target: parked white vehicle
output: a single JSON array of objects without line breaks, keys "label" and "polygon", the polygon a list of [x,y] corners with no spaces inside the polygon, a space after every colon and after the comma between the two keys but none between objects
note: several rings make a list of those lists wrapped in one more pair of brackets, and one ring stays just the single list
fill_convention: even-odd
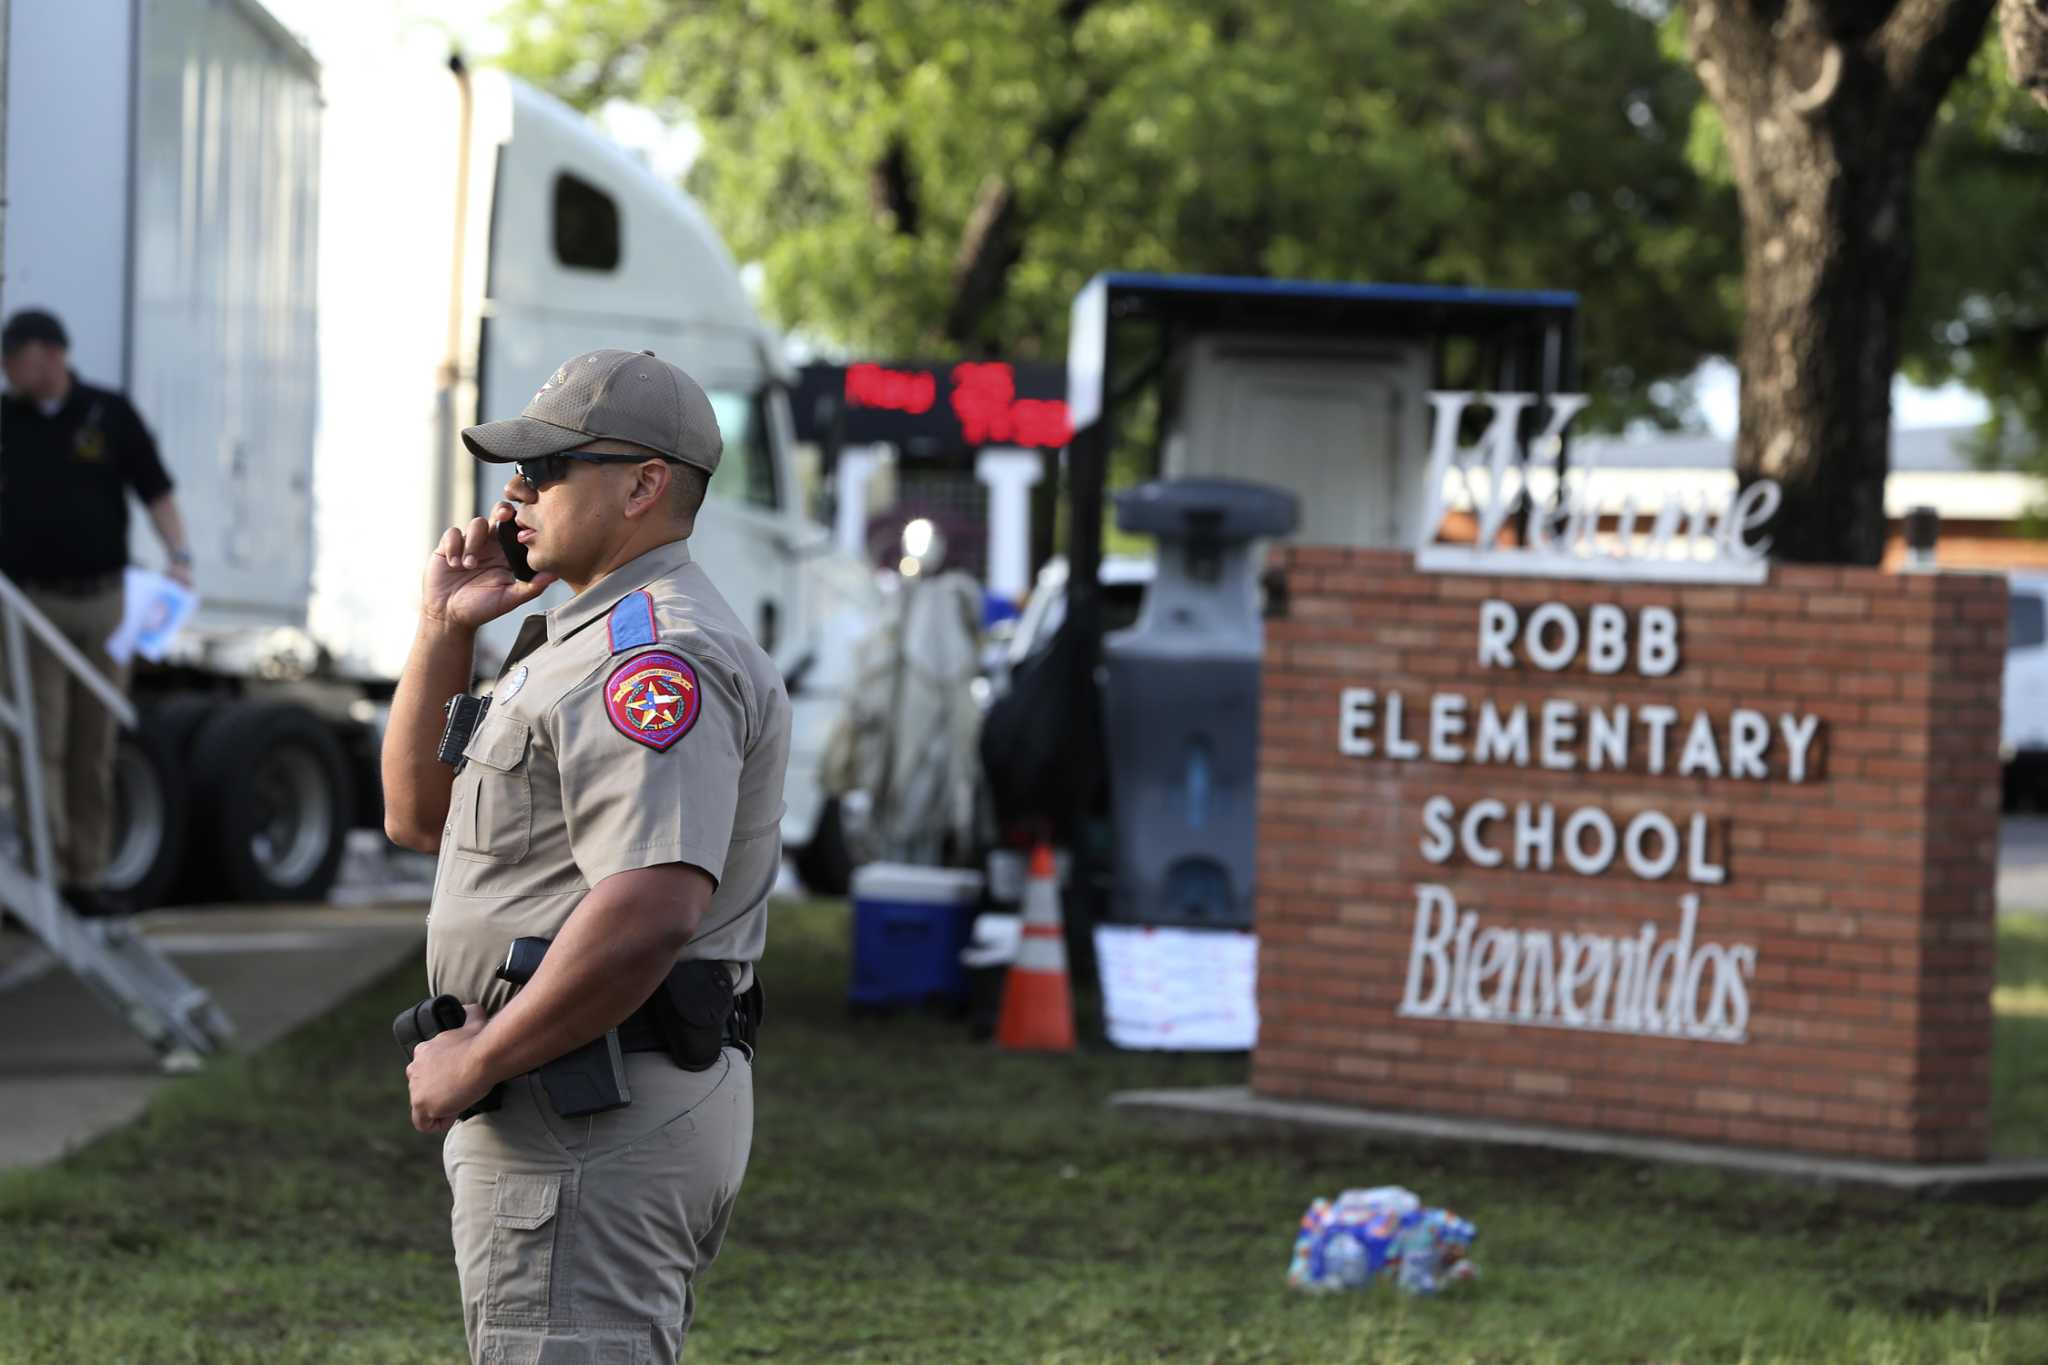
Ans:
[{"label": "parked white vehicle", "polygon": [[[456,439],[463,424],[515,414],[566,357],[603,346],[653,350],[703,383],[719,419],[726,450],[691,548],[789,681],[794,733],[783,837],[791,851],[805,851],[825,821],[817,766],[853,674],[852,650],[880,601],[866,566],[833,550],[829,530],[807,517],[791,456],[793,433],[778,339],[758,318],[730,255],[696,204],[570,108],[499,71],[456,69],[399,82],[383,71],[330,72],[328,164],[323,176],[322,423],[318,469],[323,537],[313,602],[314,629],[345,671],[372,678],[394,677],[409,641],[419,565],[442,527],[491,505],[509,471],[474,461]],[[512,616],[484,632],[485,673],[518,633]],[[448,136],[397,157],[436,127]],[[535,609],[567,598],[559,585]],[[377,516],[361,517],[365,497],[376,499]]]},{"label": "parked white vehicle", "polygon": [[[865,568],[832,554],[828,532],[805,517],[790,457],[791,429],[776,341],[751,308],[733,261],[697,207],[571,109],[499,72],[399,63],[326,72],[255,0],[153,0],[145,5],[10,6],[11,107],[36,113],[8,126],[5,308],[47,306],[68,321],[80,374],[127,390],[156,432],[191,527],[203,606],[168,671],[137,682],[146,720],[124,743],[119,793],[124,815],[110,881],[151,903],[178,884],[221,898],[319,898],[331,883],[349,827],[381,824],[374,761],[382,710],[411,640],[420,569],[440,529],[489,507],[507,471],[474,462],[457,439],[461,426],[516,413],[563,358],[603,345],[652,350],[696,375],[714,399],[727,450],[692,548],[788,677],[796,716],[784,840],[802,851],[824,824],[815,773],[876,594]],[[518,628],[516,617],[486,633],[478,668],[487,678]],[[155,554],[138,533],[137,562]]]}]

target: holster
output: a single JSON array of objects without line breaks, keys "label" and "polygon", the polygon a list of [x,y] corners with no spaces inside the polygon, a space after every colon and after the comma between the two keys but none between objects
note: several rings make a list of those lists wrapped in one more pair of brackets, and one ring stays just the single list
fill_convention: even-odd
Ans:
[{"label": "holster", "polygon": [[650,1000],[656,1034],[675,1066],[693,1072],[705,1070],[718,1060],[726,1040],[727,1025],[736,1004],[731,970],[722,961],[692,960],[675,965]]},{"label": "holster", "polygon": [[[623,1060],[623,1051],[618,1029],[612,1029],[590,1042],[541,1065],[533,1071],[558,1115],[569,1119],[627,1106],[632,1100]],[[504,980],[522,988],[539,967],[551,941],[540,937],[518,938],[509,945],[506,961],[495,973]]]},{"label": "holster", "polygon": [[577,1117],[623,1107],[631,1102],[618,1032],[614,1029],[585,1045],[540,1066],[534,1073],[557,1113],[564,1118]]}]

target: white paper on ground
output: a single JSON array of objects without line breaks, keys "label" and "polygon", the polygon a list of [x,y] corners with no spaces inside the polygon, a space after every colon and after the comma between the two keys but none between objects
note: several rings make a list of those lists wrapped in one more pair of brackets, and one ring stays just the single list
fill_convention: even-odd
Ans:
[{"label": "white paper on ground", "polygon": [[125,597],[122,621],[106,643],[107,653],[124,666],[135,654],[153,662],[161,660],[175,635],[198,606],[198,594],[162,574],[139,568],[127,568],[124,581]]},{"label": "white paper on ground", "polygon": [[1256,935],[1233,931],[1099,924],[1095,936],[1109,1039],[1116,1047],[1157,1050],[1248,1050],[1255,1044],[1258,1030],[1256,995]]}]

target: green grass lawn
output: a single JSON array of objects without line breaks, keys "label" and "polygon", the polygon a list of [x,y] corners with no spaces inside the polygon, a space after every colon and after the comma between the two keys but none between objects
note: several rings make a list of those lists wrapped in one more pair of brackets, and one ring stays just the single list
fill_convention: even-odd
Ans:
[{"label": "green grass lawn", "polygon": [[[1103,1054],[1061,1059],[1002,1056],[938,1019],[851,1023],[843,1011],[845,908],[822,904],[778,909],[771,940],[769,1036],[758,1072],[759,1119],[752,1167],[726,1254],[708,1278],[690,1361],[1061,1362],[1128,1361],[2039,1361],[2048,1358],[2048,1202],[2029,1210],[1916,1202],[1629,1163],[1271,1131],[1230,1134],[1125,1119],[1103,1104],[1116,1088],[1240,1082],[1243,1060]],[[388,1018],[420,992],[420,974],[407,970],[279,1046],[165,1090],[144,1120],[49,1169],[0,1177],[0,1362],[457,1362],[463,1355],[437,1142],[410,1132]],[[1482,1280],[1438,1299],[1411,1301],[1386,1292],[1308,1299],[1282,1285],[1295,1220],[1312,1195],[1399,1182],[1476,1220]],[[2041,1150],[2048,1127],[2048,920],[2010,921],[2002,937],[1996,1130],[2002,1151]]]}]

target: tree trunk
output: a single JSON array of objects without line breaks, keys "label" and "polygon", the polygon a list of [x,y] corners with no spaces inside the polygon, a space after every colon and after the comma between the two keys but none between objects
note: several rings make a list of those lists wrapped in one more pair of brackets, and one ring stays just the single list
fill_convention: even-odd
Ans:
[{"label": "tree trunk", "polygon": [[1912,268],[1911,147],[1845,153],[1826,129],[1807,125],[1760,138],[1739,185],[1745,236],[1744,320],[1738,353],[1741,386],[1736,465],[1739,481],[1777,480],[1785,496],[1770,532],[1776,558],[1805,562],[1876,564],[1882,556],[1888,531],[1883,498],[1888,471],[1892,381],[1899,349],[1900,324]]},{"label": "tree trunk", "polygon": [[2004,50],[2010,74],[2017,84],[2031,93],[2044,107],[2048,107],[2048,0],[2000,0],[1999,10]]},{"label": "tree trunk", "polygon": [[1914,161],[1936,106],[1975,48],[1994,0],[1901,0],[1891,5],[1813,0],[1692,0],[1689,31],[1696,69],[1721,115],[1744,221],[1744,320],[1738,355],[1741,389],[1735,470],[1741,483],[1776,479],[1785,496],[1769,530],[1774,557],[1793,561],[1874,564],[1883,556],[1887,533],[1883,496],[1889,467],[1890,393],[1913,262],[1912,209]]}]

